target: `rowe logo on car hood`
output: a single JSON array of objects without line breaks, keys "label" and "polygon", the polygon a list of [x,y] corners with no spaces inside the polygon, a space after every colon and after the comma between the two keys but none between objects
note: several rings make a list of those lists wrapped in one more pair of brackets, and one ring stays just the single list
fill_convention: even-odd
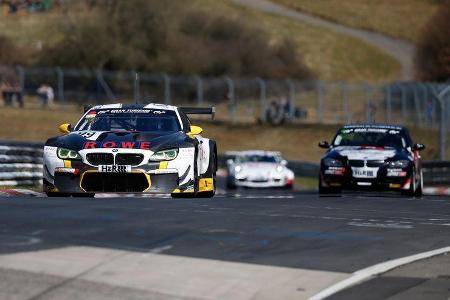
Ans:
[{"label": "rowe logo on car hood", "polygon": [[366,159],[375,160],[384,160],[393,157],[396,153],[396,149],[390,149],[371,147],[337,147],[333,150],[338,151],[340,155],[345,156],[351,160],[368,160]]}]

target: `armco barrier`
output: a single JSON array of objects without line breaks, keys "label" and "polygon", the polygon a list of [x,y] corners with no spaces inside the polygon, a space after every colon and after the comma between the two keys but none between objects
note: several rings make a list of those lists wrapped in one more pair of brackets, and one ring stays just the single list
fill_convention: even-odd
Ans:
[{"label": "armco barrier", "polygon": [[424,185],[427,186],[450,186],[450,161],[428,161],[423,163],[423,167]]},{"label": "armco barrier", "polygon": [[7,141],[0,141],[0,186],[32,186],[41,184],[42,180],[43,158],[43,144]]}]

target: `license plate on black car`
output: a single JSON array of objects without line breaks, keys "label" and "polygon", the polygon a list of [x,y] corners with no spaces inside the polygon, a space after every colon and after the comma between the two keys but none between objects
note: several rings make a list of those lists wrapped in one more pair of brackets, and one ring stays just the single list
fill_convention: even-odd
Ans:
[{"label": "license plate on black car", "polygon": [[374,170],[367,169],[361,168],[353,168],[352,171],[354,177],[365,178],[372,178],[376,177]]}]

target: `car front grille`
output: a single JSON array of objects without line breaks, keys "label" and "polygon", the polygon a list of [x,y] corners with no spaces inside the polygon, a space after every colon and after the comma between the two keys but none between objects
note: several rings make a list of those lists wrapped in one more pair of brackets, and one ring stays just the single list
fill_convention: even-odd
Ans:
[{"label": "car front grille", "polygon": [[148,180],[144,173],[105,173],[89,172],[84,174],[81,183],[81,187],[87,192],[127,192],[129,193],[142,192],[148,189],[150,185]]},{"label": "car front grille", "polygon": [[381,160],[366,160],[368,161],[360,160],[349,160],[349,165],[352,167],[365,167],[363,166],[372,167],[379,167],[383,165],[385,161]]},{"label": "car front grille", "polygon": [[114,164],[114,159],[113,154],[109,153],[88,153],[86,156],[87,161],[92,165],[96,166],[101,165],[110,165]]},{"label": "car front grille", "polygon": [[129,165],[136,166],[142,163],[143,159],[144,159],[144,155],[140,154],[126,153],[118,153],[120,154],[116,154],[115,160],[115,164],[118,165]]},{"label": "car front grille", "polygon": [[364,160],[349,160],[349,165],[352,167],[364,167]]},{"label": "car front grille", "polygon": [[383,165],[384,164],[384,160],[368,160],[366,164],[368,168],[369,167],[379,167]]}]

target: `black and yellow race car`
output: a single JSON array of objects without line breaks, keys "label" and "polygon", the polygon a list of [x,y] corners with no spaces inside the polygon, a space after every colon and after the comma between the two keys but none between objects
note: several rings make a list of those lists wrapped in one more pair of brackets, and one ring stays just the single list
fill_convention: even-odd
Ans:
[{"label": "black and yellow race car", "polygon": [[88,109],[74,127],[66,123],[59,127],[64,135],[48,139],[44,148],[44,165],[43,190],[49,196],[93,196],[97,193],[105,192],[122,193],[169,193],[174,197],[213,197],[216,190],[217,146],[215,141],[201,136],[202,129],[191,124],[188,114],[214,114],[214,108],[182,108],[159,104],[135,105],[112,104],[96,106]]}]

